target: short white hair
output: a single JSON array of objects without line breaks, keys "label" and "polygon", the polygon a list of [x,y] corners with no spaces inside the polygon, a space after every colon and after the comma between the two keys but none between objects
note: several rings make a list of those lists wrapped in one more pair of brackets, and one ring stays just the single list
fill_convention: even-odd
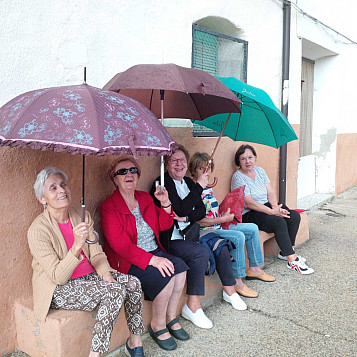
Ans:
[{"label": "short white hair", "polygon": [[57,168],[53,167],[46,167],[38,173],[34,186],[34,189],[36,197],[43,197],[44,195],[44,184],[47,179],[50,175],[54,175],[58,174],[62,176],[67,183],[68,181],[68,176],[61,170]]}]

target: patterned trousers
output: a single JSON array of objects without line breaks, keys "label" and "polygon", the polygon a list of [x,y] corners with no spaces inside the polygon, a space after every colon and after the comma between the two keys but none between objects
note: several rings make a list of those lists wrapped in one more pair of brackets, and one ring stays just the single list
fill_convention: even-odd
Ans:
[{"label": "patterned trousers", "polygon": [[70,279],[65,285],[57,285],[54,292],[50,308],[57,309],[91,311],[98,308],[92,337],[91,350],[95,352],[105,353],[109,351],[111,333],[120,311],[123,301],[128,327],[131,333],[138,335],[144,333],[144,327],[142,319],[142,311],[141,288],[140,282],[136,277],[118,272],[111,273],[118,283],[109,283],[102,281],[96,272],[78,278]]}]

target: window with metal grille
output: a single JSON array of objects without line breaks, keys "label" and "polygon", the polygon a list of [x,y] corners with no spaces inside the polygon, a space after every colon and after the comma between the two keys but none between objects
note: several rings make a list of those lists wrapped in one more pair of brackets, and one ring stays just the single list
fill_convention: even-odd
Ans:
[{"label": "window with metal grille", "polygon": [[[192,42],[192,67],[206,71],[215,76],[228,77],[233,76],[245,82],[247,78],[247,62],[248,42],[243,40],[216,32],[197,25],[193,25]],[[219,133],[203,126],[195,124],[193,126],[193,136],[218,136]]]}]

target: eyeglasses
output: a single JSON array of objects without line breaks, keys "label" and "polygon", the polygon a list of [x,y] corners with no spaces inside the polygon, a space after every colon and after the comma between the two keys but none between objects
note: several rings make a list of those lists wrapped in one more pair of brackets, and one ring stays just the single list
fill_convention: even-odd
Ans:
[{"label": "eyeglasses", "polygon": [[118,175],[126,175],[129,170],[131,174],[137,174],[138,172],[138,168],[136,167],[131,167],[129,168],[122,168],[118,170],[114,173],[114,177]]},{"label": "eyeglasses", "polygon": [[170,162],[174,165],[178,164],[179,163],[183,164],[187,163],[187,160],[184,158],[180,159],[180,158],[176,159],[170,159]]}]

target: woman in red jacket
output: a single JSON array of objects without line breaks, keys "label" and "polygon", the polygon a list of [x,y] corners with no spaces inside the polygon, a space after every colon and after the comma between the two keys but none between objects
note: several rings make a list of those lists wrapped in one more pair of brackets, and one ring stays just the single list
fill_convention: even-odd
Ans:
[{"label": "woman in red jacket", "polygon": [[166,189],[160,194],[158,186],[154,196],[161,202],[161,208],[157,207],[148,193],[136,190],[141,171],[135,159],[131,156],[121,156],[114,161],[109,170],[109,176],[116,188],[112,195],[101,205],[100,209],[102,230],[106,239],[105,250],[110,265],[118,271],[136,276],[140,281],[146,299],[152,301],[152,318],[149,328],[149,333],[157,344],[165,350],[172,350],[178,347],[173,337],[182,340],[187,340],[189,336],[186,331],[182,328],[176,315],[177,307],[185,282],[187,266],[181,259],[166,253],[159,241],[159,230],[168,230],[173,224],[173,213]]}]

